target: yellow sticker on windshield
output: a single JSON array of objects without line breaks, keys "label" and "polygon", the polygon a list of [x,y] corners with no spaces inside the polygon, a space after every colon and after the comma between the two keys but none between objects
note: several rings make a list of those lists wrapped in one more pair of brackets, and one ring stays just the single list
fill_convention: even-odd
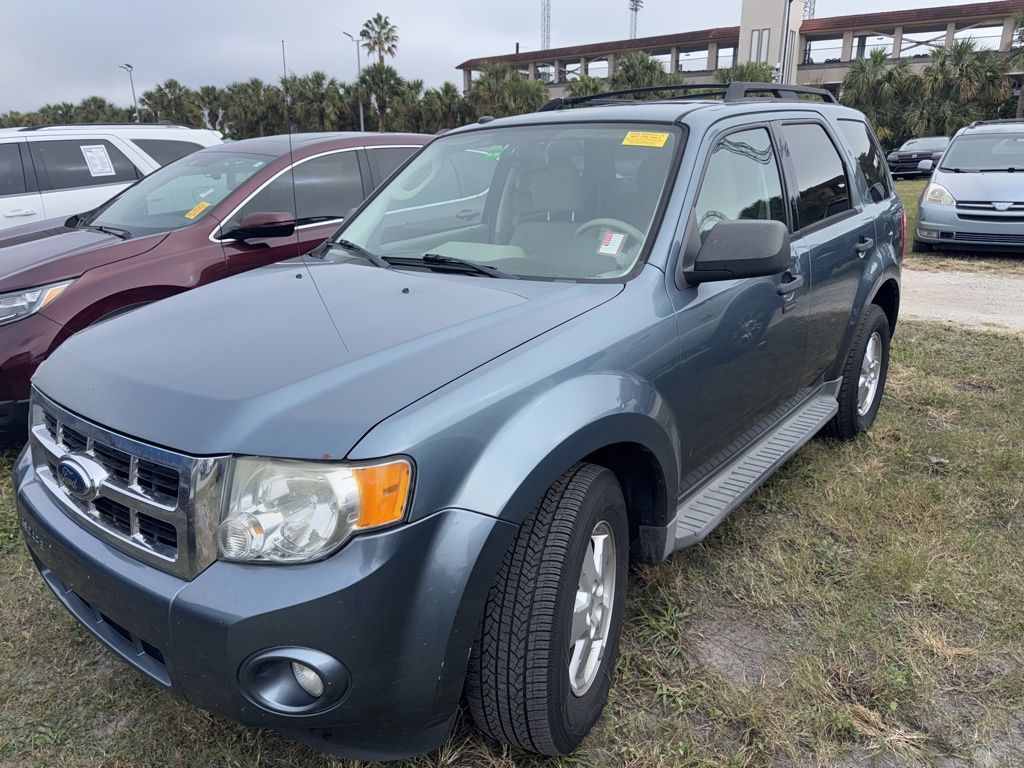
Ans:
[{"label": "yellow sticker on windshield", "polygon": [[185,218],[192,220],[201,215],[206,209],[210,207],[210,203],[202,201],[185,214]]},{"label": "yellow sticker on windshield", "polygon": [[622,146],[638,146],[659,148],[663,148],[666,144],[670,136],[670,133],[658,132],[629,131],[622,142]]}]

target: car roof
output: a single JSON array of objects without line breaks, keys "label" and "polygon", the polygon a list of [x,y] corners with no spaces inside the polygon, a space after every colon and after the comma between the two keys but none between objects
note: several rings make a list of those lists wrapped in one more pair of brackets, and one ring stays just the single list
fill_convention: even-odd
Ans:
[{"label": "car roof", "polygon": [[1015,119],[1011,120],[983,121],[973,123],[961,130],[960,134],[1017,134],[1024,133],[1024,119]]},{"label": "car roof", "polygon": [[247,152],[277,156],[291,153],[303,155],[334,149],[342,149],[351,147],[401,145],[423,145],[433,137],[421,134],[354,132],[326,132],[324,133],[306,133],[284,134],[233,141],[207,149],[214,151]]}]

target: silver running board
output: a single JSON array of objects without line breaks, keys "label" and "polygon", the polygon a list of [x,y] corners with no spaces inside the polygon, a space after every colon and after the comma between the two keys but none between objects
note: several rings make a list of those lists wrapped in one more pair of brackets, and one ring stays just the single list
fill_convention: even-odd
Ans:
[{"label": "silver running board", "polygon": [[674,550],[686,548],[703,540],[724,518],[744,501],[772,474],[817,433],[839,411],[836,396],[819,392],[807,401],[681,501],[677,509]]}]

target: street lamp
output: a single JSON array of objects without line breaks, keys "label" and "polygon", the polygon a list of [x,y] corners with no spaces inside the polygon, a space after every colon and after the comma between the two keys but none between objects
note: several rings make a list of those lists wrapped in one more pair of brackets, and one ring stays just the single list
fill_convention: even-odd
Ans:
[{"label": "street lamp", "polygon": [[[357,53],[357,82],[361,77],[361,46],[360,41],[358,38],[347,32],[342,32],[356,45]],[[360,93],[359,98],[359,108],[360,130],[361,132],[365,132],[364,110]]]},{"label": "street lamp", "polygon": [[118,65],[118,67],[125,70],[129,76],[133,101],[134,119],[137,124],[139,121],[139,115],[133,79],[133,66],[129,64]]}]

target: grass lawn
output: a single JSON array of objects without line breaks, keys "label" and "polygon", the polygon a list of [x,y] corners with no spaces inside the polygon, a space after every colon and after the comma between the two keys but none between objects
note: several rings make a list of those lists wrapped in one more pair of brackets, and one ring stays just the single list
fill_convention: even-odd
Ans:
[{"label": "grass lawn", "polygon": [[988,272],[1013,275],[1024,275],[1024,254],[986,254],[961,253],[950,251],[940,251],[928,253],[911,252],[913,247],[913,234],[916,229],[920,197],[927,183],[924,179],[916,180],[896,180],[896,189],[905,204],[907,212],[907,224],[908,250],[905,264],[912,269],[941,270],[961,270],[977,272]]},{"label": "grass lawn", "polygon": [[[548,762],[498,748],[462,724],[442,752],[411,762],[411,766],[679,766],[870,765],[1024,765],[1024,378],[1024,348],[1019,339],[906,322],[896,337],[889,389],[875,429],[852,445],[813,441],[706,542],[660,566],[633,570],[618,675],[606,713],[577,756]],[[121,665],[64,612],[36,574],[18,534],[8,484],[0,488],[0,763],[4,766],[346,766],[267,732],[248,730],[192,709]],[[13,456],[5,456],[3,470],[8,475]]]}]

